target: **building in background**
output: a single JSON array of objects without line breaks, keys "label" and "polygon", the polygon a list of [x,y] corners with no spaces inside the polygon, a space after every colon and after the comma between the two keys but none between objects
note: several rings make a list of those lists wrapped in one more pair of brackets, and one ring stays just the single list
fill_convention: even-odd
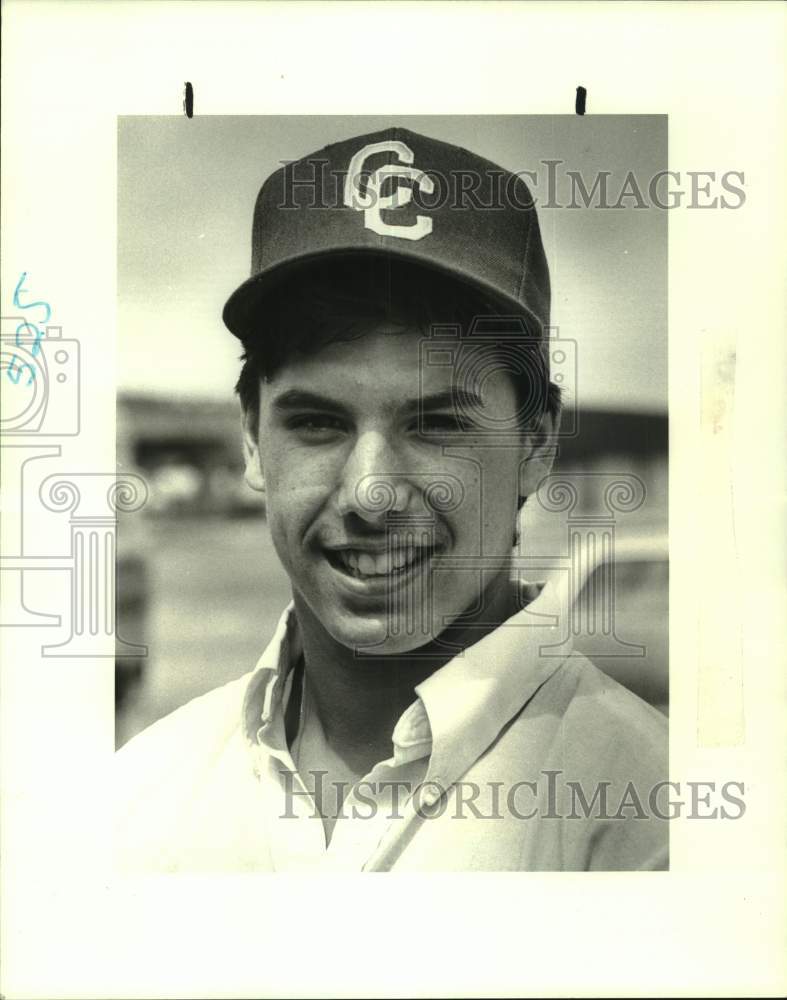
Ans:
[{"label": "building in background", "polygon": [[175,515],[242,515],[246,513],[259,513],[263,505],[262,498],[244,484],[238,404],[208,399],[175,401],[156,395],[125,394],[118,398],[118,438],[126,461],[145,476],[149,487],[148,514]]}]

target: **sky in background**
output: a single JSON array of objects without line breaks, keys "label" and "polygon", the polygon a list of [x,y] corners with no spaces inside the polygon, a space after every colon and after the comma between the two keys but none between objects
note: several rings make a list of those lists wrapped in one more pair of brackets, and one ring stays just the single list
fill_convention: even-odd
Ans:
[{"label": "sky in background", "polygon": [[558,202],[571,201],[567,170],[580,171],[589,191],[598,171],[609,171],[610,202],[614,202],[630,170],[645,194],[652,175],[667,168],[667,122],[664,116],[400,116],[136,117],[118,119],[118,389],[151,392],[173,397],[201,395],[230,398],[239,367],[240,343],[224,328],[220,315],[227,296],[249,275],[252,209],[262,181],[285,160],[296,159],[338,140],[396,124],[468,148],[508,169],[535,171],[538,181],[529,184],[536,200],[552,282],[552,325],[577,345],[577,400],[580,405],[666,411],[667,398],[667,212],[656,207],[635,208],[631,197],[623,209],[547,207],[547,159],[564,161],[556,170]]}]

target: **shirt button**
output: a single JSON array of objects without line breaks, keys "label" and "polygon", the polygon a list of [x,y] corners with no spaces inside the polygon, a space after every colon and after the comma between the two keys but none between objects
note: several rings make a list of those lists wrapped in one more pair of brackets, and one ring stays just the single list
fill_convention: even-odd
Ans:
[{"label": "shirt button", "polygon": [[427,806],[432,806],[440,799],[442,792],[435,786],[440,784],[439,779],[433,779],[433,782],[428,783],[424,791],[423,799]]}]

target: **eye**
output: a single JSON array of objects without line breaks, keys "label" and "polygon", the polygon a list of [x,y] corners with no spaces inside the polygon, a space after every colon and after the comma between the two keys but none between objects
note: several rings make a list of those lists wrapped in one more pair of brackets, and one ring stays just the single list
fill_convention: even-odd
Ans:
[{"label": "eye", "polygon": [[304,440],[309,440],[318,442],[332,439],[343,432],[346,428],[345,423],[341,418],[330,414],[301,414],[289,418],[286,422],[287,429],[293,431]]}]

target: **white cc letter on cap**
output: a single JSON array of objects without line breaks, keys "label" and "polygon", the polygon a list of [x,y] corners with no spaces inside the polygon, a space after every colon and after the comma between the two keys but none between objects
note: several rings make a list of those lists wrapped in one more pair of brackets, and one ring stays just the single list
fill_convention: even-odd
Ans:
[{"label": "white cc letter on cap", "polygon": [[[381,210],[394,210],[410,204],[413,189],[408,185],[396,184],[391,194],[381,196],[380,191],[387,177],[410,181],[429,194],[434,191],[434,182],[423,172],[408,165],[413,163],[414,155],[411,149],[403,142],[391,140],[367,145],[357,152],[350,162],[344,188],[344,204],[358,211],[363,211],[365,227],[378,234],[413,240],[420,240],[432,231],[433,219],[424,215],[417,215],[415,224],[394,225],[384,222],[380,215]],[[360,178],[365,160],[377,152],[395,152],[402,163],[384,165],[372,172],[367,180],[365,192],[361,192],[356,184],[356,178]]]}]

